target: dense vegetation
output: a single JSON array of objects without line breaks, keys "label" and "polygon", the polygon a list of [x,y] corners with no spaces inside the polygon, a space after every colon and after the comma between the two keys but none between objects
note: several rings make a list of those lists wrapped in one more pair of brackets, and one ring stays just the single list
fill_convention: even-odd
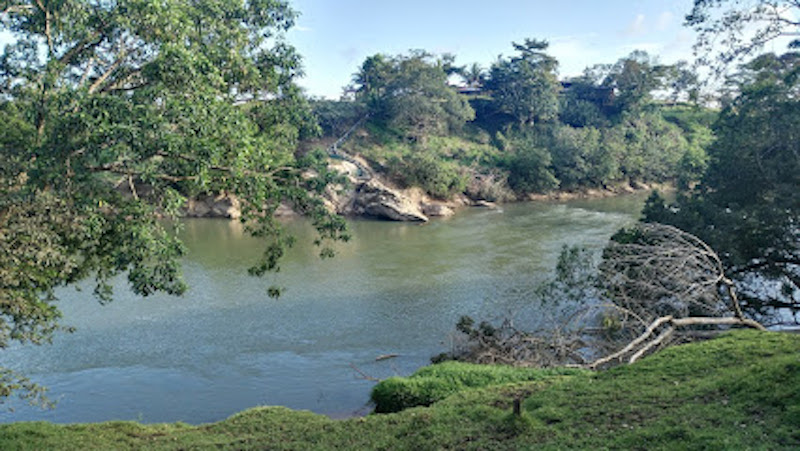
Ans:
[{"label": "dense vegetation", "polygon": [[[462,385],[451,385],[453,394],[429,407],[415,407],[396,413],[337,421],[318,415],[276,407],[247,410],[219,423],[197,426],[182,424],[145,425],[123,422],[80,425],[56,425],[45,423],[22,423],[0,426],[0,448],[9,449],[83,448],[88,449],[184,449],[193,448],[260,449],[589,449],[630,449],[645,446],[649,449],[792,449],[800,446],[800,365],[796,359],[800,349],[800,337],[795,335],[741,331],[707,342],[673,348],[635,364],[602,373],[582,373],[554,378],[545,375],[534,381],[466,388]],[[474,371],[469,367],[450,367],[434,372],[443,385],[463,378],[463,372]],[[520,417],[512,413],[514,399],[523,399]]]},{"label": "dense vegetation", "polygon": [[[110,278],[125,273],[134,292],[146,296],[158,291],[180,295],[185,289],[178,262],[184,249],[170,230],[186,197],[203,193],[232,194],[240,198],[249,232],[264,239],[264,255],[250,270],[256,276],[275,269],[290,240],[272,215],[282,201],[311,216],[323,239],[345,239],[343,220],[327,212],[319,195],[333,178],[319,153],[297,153],[298,143],[323,131],[334,137],[366,117],[365,131],[352,141],[352,148],[402,185],[419,186],[438,199],[464,193],[476,199],[501,200],[537,193],[673,181],[682,189],[671,205],[655,194],[647,205],[644,219],[675,225],[709,244],[720,274],[702,300],[732,297],[736,287],[747,315],[796,322],[800,304],[800,154],[798,147],[800,56],[796,53],[758,55],[730,78],[718,112],[701,106],[696,77],[684,62],[666,67],[639,50],[615,63],[588,68],[580,78],[558,80],[558,62],[547,52],[548,42],[532,39],[513,44],[514,56],[498,58],[487,70],[453,66],[454,58],[415,50],[405,55],[373,55],[363,63],[354,77],[349,100],[308,102],[294,82],[301,72],[300,58],[282,37],[296,15],[284,0],[35,1],[13,0],[2,2],[1,28],[15,37],[0,56],[0,349],[16,342],[45,344],[61,327],[53,293],[57,287],[95,277],[95,295],[104,302],[111,300]],[[253,410],[212,426],[141,426],[127,423],[81,426],[30,424],[2,426],[2,448],[92,447],[393,447],[401,437],[403,447],[584,447],[679,446],[688,441],[697,446],[791,448],[800,445],[797,337],[739,332],[715,341],[667,351],[636,365],[599,374],[502,369],[477,369],[454,364],[425,370],[410,379],[385,381],[374,393],[381,410],[398,410],[414,404],[434,404],[391,415],[339,422],[283,409]],[[760,45],[782,35],[796,35],[798,25],[783,13],[799,9],[795,1],[756,1],[744,8],[740,2],[696,0],[686,23],[700,32],[700,50],[724,34],[727,49],[717,56],[724,64],[754,53]],[[38,400],[39,388],[9,370],[0,368],[0,400],[16,392]],[[649,245],[647,235],[616,234],[616,245]],[[526,397],[523,415],[509,415],[509,399]],[[633,258],[633,273],[660,274],[647,268]],[[449,82],[460,75],[466,88],[459,93]],[[742,29],[760,26],[752,39],[742,39]],[[524,380],[513,385],[479,389],[475,387]]]},{"label": "dense vegetation", "polygon": [[[322,239],[341,238],[345,221],[328,213],[318,195],[326,181],[324,161],[313,157],[295,158],[297,141],[319,129],[295,80],[300,73],[300,57],[283,39],[283,33],[293,25],[296,14],[283,0],[204,0],[196,2],[123,0],[112,2],[73,0],[52,2],[2,1],[1,30],[12,34],[15,40],[0,53],[0,349],[14,341],[44,343],[59,329],[60,310],[54,304],[53,289],[91,277],[97,280],[95,295],[104,302],[111,300],[110,278],[125,273],[134,292],[146,296],[158,291],[179,295],[186,289],[178,263],[184,249],[170,229],[175,224],[158,219],[178,217],[185,196],[206,192],[234,194],[243,200],[243,218],[252,234],[264,238],[264,254],[251,270],[254,275],[275,269],[286,245],[291,243],[271,214],[281,201],[291,202],[298,210],[311,213]],[[16,388],[31,388],[28,382],[3,369],[0,381],[0,401]],[[319,178],[302,177],[309,168],[316,168]]]},{"label": "dense vegetation", "polygon": [[[659,197],[652,197],[645,209],[646,220],[671,224],[697,235],[721,254],[727,274],[739,283],[741,297],[749,311],[772,322],[786,321],[800,312],[800,233],[797,225],[800,214],[800,155],[798,151],[800,115],[800,100],[798,96],[800,68],[800,54],[793,52],[782,55],[765,54],[744,65],[733,79],[738,94],[726,103],[714,128],[716,140],[708,149],[710,163],[696,189],[682,191],[674,204],[668,205]],[[776,307],[784,316],[776,317]]]},{"label": "dense vegetation", "polygon": [[[697,180],[704,170],[707,159],[705,149],[711,142],[710,126],[715,113],[694,103],[678,103],[676,99],[693,100],[696,85],[683,64],[662,66],[640,50],[616,63],[588,68],[583,76],[559,82],[556,59],[547,53],[548,42],[528,39],[522,44],[513,44],[517,56],[498,59],[487,72],[474,63],[470,68],[452,66],[453,55],[436,58],[421,50],[398,56],[375,55],[366,59],[350,85],[351,100],[312,102],[312,106],[326,134],[342,134],[342,123],[354,123],[369,114],[366,132],[346,149],[365,156],[403,186],[419,186],[436,198],[446,198],[459,193],[489,200],[504,200],[533,193],[594,188],[613,188],[621,184],[675,181],[687,186]],[[460,79],[464,86],[458,89],[453,82]],[[659,100],[652,96],[659,90],[663,91]]]}]

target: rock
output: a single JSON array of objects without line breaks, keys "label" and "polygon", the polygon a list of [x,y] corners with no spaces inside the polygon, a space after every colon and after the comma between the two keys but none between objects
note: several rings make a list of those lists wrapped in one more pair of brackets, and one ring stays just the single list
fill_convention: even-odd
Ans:
[{"label": "rock", "polygon": [[215,196],[203,195],[193,198],[187,199],[184,209],[186,217],[207,217],[233,219],[237,219],[241,217],[241,205],[239,200],[235,196],[223,193]]},{"label": "rock", "polygon": [[273,214],[276,217],[283,218],[288,217],[293,217],[298,215],[291,206],[285,203],[280,203],[276,209]]},{"label": "rock", "polygon": [[449,217],[454,215],[455,213],[453,209],[446,205],[435,203],[430,204],[422,204],[422,211],[424,215],[431,217]]},{"label": "rock", "polygon": [[226,194],[221,194],[214,198],[210,208],[212,216],[215,217],[231,219],[239,219],[241,216],[241,208],[240,201],[234,196]]},{"label": "rock", "polygon": [[338,172],[340,174],[345,175],[349,179],[351,183],[356,183],[361,172],[361,171],[357,165],[351,162],[343,160],[331,160],[328,166],[330,170]]},{"label": "rock", "polygon": [[497,206],[494,202],[490,202],[485,200],[478,200],[473,203],[473,206],[491,209],[495,209],[498,207]]},{"label": "rock", "polygon": [[421,210],[419,205],[397,191],[372,178],[357,188],[353,202],[352,213],[358,215],[364,215],[397,221],[427,222],[428,218]]},{"label": "rock", "polygon": [[190,217],[206,217],[210,211],[208,204],[204,200],[192,199],[191,198],[186,200],[185,207],[185,216]]}]

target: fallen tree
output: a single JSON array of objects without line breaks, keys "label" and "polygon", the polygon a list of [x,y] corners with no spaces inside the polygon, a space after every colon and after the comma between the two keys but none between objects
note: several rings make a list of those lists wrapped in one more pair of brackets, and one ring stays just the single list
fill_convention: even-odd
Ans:
[{"label": "fallen tree", "polygon": [[675,343],[705,338],[732,327],[744,327],[766,330],[761,324],[743,315],[733,282],[726,276],[719,256],[705,243],[695,236],[671,226],[653,223],[643,223],[618,231],[604,250],[601,263],[594,267],[590,253],[580,249],[565,249],[558,261],[555,279],[541,286],[535,295],[548,309],[558,312],[548,326],[529,331],[517,328],[509,317],[498,326],[464,317],[459,322],[451,351],[437,359],[451,359],[490,364],[508,364],[518,366],[549,367],[568,365],[598,369],[621,363],[632,363],[644,356]]}]

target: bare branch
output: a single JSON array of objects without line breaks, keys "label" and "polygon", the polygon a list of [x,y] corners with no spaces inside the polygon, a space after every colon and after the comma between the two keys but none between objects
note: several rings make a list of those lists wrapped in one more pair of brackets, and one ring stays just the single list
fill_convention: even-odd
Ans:
[{"label": "bare branch", "polygon": [[126,52],[124,50],[121,54],[97,80],[89,87],[88,92],[89,94],[93,94],[113,73],[120,66],[124,60],[126,56]]},{"label": "bare branch", "polygon": [[650,337],[656,329],[660,327],[664,324],[672,321],[674,319],[670,316],[665,317],[659,318],[649,325],[645,331],[642,334],[619,351],[603,358],[597,360],[588,366],[590,367],[588,368],[595,369],[605,364],[621,358],[630,352]]},{"label": "bare branch", "polygon": [[72,63],[73,59],[83,52],[96,47],[102,43],[105,36],[99,31],[95,31],[89,36],[80,41],[71,48],[63,55],[58,60],[60,64],[65,65]]},{"label": "bare branch", "polygon": [[51,28],[51,19],[52,17],[50,11],[46,8],[41,0],[36,0],[37,5],[42,12],[44,13],[45,17],[45,30],[44,32],[46,37],[48,48],[48,54],[53,55],[55,51],[55,47],[54,42],[52,35]]},{"label": "bare branch", "polygon": [[671,337],[675,330],[675,327],[669,327],[653,340],[643,347],[638,351],[630,358],[629,363],[633,363],[650,351],[660,345],[666,340]]},{"label": "bare branch", "polygon": [[2,14],[22,13],[22,14],[31,12],[36,8],[31,5],[9,5],[0,12]]},{"label": "bare branch", "polygon": [[[762,325],[754,320],[729,317],[702,317],[674,318],[670,316],[666,316],[657,319],[651,323],[643,333],[619,351],[597,360],[587,366],[587,368],[596,369],[613,362],[622,360],[627,355],[633,353],[629,360],[629,364],[634,362],[655,348],[661,345],[675,333],[676,329],[694,326],[742,326],[764,331],[767,329]],[[648,340],[658,329],[665,325],[668,327],[656,337],[648,342]]]},{"label": "bare branch", "polygon": [[[604,261],[600,266],[602,281],[616,304],[632,311],[649,321],[656,317],[665,315],[686,316],[693,314],[722,314],[726,308],[719,290],[726,279],[720,258],[708,245],[698,238],[675,227],[659,224],[641,224],[629,229],[616,241],[612,241],[604,252]],[[735,295],[731,299],[731,311],[740,311]]]}]

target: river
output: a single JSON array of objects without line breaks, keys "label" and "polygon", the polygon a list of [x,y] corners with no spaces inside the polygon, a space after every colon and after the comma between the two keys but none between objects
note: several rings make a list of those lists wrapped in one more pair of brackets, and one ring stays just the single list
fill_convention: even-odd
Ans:
[{"label": "river", "polygon": [[[310,241],[311,228],[301,220],[288,225],[300,239],[283,263],[280,273],[259,279],[245,273],[260,251],[258,242],[244,234],[239,223],[219,220],[187,220],[182,234],[188,249],[183,271],[191,288],[183,297],[155,296],[140,299],[129,292],[123,279],[117,280],[115,301],[103,307],[91,298],[92,284],[58,291],[64,324],[76,327],[74,334],[59,333],[49,346],[15,346],[0,352],[0,365],[19,371],[49,389],[49,397],[59,402],[55,409],[45,411],[14,401],[2,407],[14,407],[15,412],[0,411],[0,422],[42,420],[62,423],[133,420],[150,423],[183,421],[192,424],[219,421],[239,411],[259,405],[279,405],[316,412],[339,418],[367,413],[371,379],[408,374],[428,363],[431,356],[447,350],[447,339],[459,317],[466,314],[481,320],[513,315],[518,326],[535,325],[538,306],[523,294],[551,272],[562,245],[581,245],[600,250],[615,229],[634,221],[647,194],[563,203],[527,203],[506,205],[497,210],[466,209],[454,217],[420,225],[358,220],[350,222],[353,239],[348,243],[337,243],[338,256],[320,261]],[[266,297],[266,288],[274,283],[287,289],[278,300]],[[377,355],[397,354],[396,358],[376,362]]]}]

